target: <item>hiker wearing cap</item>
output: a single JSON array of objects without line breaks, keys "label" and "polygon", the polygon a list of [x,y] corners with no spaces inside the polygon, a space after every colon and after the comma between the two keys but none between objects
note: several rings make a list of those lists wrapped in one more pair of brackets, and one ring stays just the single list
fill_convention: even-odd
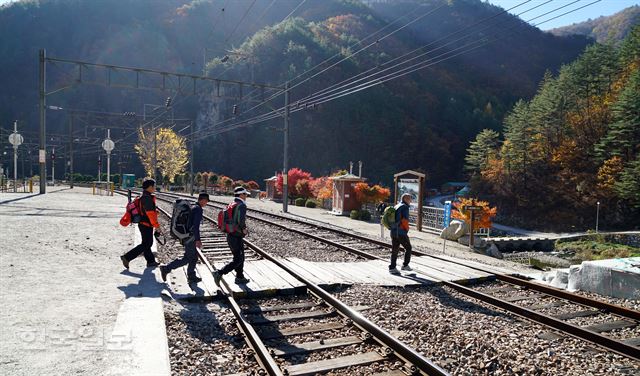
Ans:
[{"label": "hiker wearing cap", "polygon": [[407,271],[413,270],[409,266],[412,247],[408,236],[409,226],[409,213],[412,197],[409,193],[402,194],[401,201],[395,207],[395,222],[397,225],[391,228],[392,247],[391,262],[389,266],[389,272],[392,274],[400,274],[396,267],[396,262],[400,246],[401,244],[405,251],[403,266],[401,269]]},{"label": "hiker wearing cap", "polygon": [[142,183],[143,193],[140,199],[140,210],[142,218],[138,226],[141,236],[142,242],[124,255],[120,257],[124,267],[128,270],[130,261],[143,254],[147,263],[147,267],[154,267],[160,265],[156,261],[151,249],[153,242],[154,228],[157,233],[163,234],[158,221],[155,196],[153,194],[155,191],[155,181],[152,179],[147,179]]},{"label": "hiker wearing cap", "polygon": [[234,269],[236,273],[235,283],[240,284],[248,283],[250,281],[243,275],[244,257],[244,248],[243,237],[248,234],[246,223],[246,199],[249,193],[244,187],[236,187],[234,190],[234,197],[232,216],[235,230],[227,233],[226,238],[233,255],[233,260],[220,270],[213,273],[215,281],[218,285],[222,276],[229,273]]},{"label": "hiker wearing cap", "polygon": [[191,224],[189,235],[183,242],[184,248],[184,254],[181,259],[177,259],[166,265],[160,266],[160,271],[163,281],[166,281],[166,275],[173,270],[188,264],[187,271],[187,277],[189,282],[198,283],[202,279],[198,277],[195,270],[197,259],[197,253],[196,248],[202,249],[200,233],[200,227],[203,216],[203,208],[209,203],[209,195],[206,193],[199,193],[197,204],[192,206],[190,218]]}]

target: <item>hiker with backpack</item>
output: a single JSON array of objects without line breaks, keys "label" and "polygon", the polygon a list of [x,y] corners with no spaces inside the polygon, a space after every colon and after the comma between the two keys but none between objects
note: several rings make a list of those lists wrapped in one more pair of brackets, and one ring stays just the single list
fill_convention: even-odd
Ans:
[{"label": "hiker with backpack", "polygon": [[129,263],[142,253],[147,263],[147,267],[154,267],[159,265],[154,256],[151,250],[153,244],[154,230],[162,235],[162,230],[158,221],[156,205],[156,199],[153,194],[155,191],[155,181],[152,179],[146,179],[142,185],[143,191],[142,195],[131,203],[128,207],[135,207],[135,213],[134,217],[139,217],[132,219],[133,224],[137,221],[142,240],[141,244],[138,245],[125,254],[120,257],[124,267],[129,270]]},{"label": "hiker with backpack", "polygon": [[234,202],[230,203],[227,208],[218,215],[218,226],[226,235],[227,242],[233,254],[233,260],[222,268],[213,273],[215,283],[219,285],[222,276],[228,274],[234,269],[236,273],[235,284],[245,284],[250,281],[243,275],[244,257],[244,248],[243,237],[247,235],[248,231],[246,225],[246,199],[249,193],[244,187],[239,186],[234,189]]},{"label": "hiker with backpack", "polygon": [[[195,270],[197,259],[197,253],[196,248],[202,248],[200,233],[200,227],[203,216],[203,208],[209,203],[209,195],[206,193],[199,193],[197,205],[190,205],[188,200],[179,200],[174,205],[174,210],[172,218],[171,235],[182,240],[180,241],[184,246],[184,256],[180,259],[176,259],[166,265],[160,266],[161,279],[166,282],[166,276],[173,270],[188,264],[187,271],[187,278],[190,283],[199,283],[202,279],[197,276]],[[186,205],[183,209],[180,204]],[[185,203],[180,203],[181,201],[185,201]]]},{"label": "hiker with backpack", "polygon": [[381,222],[384,226],[390,230],[392,242],[392,250],[389,268],[389,272],[396,275],[400,273],[396,267],[396,262],[401,244],[405,251],[404,260],[401,270],[408,271],[412,270],[409,266],[412,248],[408,235],[409,227],[409,213],[412,196],[407,193],[402,195],[400,203],[395,206],[390,206],[385,209]]}]

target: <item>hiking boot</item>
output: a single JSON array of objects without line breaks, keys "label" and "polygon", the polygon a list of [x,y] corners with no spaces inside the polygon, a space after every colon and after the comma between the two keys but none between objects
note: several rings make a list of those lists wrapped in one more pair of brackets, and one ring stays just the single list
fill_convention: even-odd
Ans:
[{"label": "hiking boot", "polygon": [[201,278],[196,276],[191,276],[193,277],[189,277],[188,280],[189,283],[198,283],[202,281],[202,279]]},{"label": "hiking boot", "polygon": [[406,271],[412,271],[413,269],[408,265],[403,265],[401,268],[401,270]]},{"label": "hiking boot", "polygon": [[129,269],[129,260],[124,256],[120,256],[120,258],[124,267],[127,269]]},{"label": "hiking boot", "polygon": [[161,264],[156,261],[152,261],[154,262],[147,263],[147,267],[156,267],[160,265]]},{"label": "hiking boot", "polygon": [[400,273],[397,268],[389,268],[389,273],[395,275],[399,275]]},{"label": "hiking boot", "polygon": [[170,271],[169,270],[168,271],[166,266],[160,266],[160,272],[162,280],[166,282],[166,278]]},{"label": "hiking boot", "polygon": [[222,276],[219,271],[214,271],[213,274],[213,276],[215,284],[219,286]]},{"label": "hiking boot", "polygon": [[235,279],[235,283],[238,284],[246,284],[250,282],[251,281],[247,278],[242,276],[243,277],[236,277]]}]

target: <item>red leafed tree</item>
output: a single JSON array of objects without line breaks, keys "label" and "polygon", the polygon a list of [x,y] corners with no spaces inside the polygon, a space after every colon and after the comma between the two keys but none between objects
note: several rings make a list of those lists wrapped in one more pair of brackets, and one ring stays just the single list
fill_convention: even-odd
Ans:
[{"label": "red leafed tree", "polygon": [[[298,168],[293,168],[289,170],[287,175],[288,177],[289,197],[295,197],[299,195],[296,186],[297,182],[303,179],[312,180],[311,173],[304,171]],[[282,193],[283,187],[283,178],[282,174],[278,174],[276,184],[276,188],[279,193]]]},{"label": "red leafed tree", "polygon": [[313,196],[311,188],[311,182],[313,181],[306,179],[301,179],[297,181],[296,186],[296,191],[298,196],[307,199]]},{"label": "red leafed tree", "polygon": [[259,184],[255,181],[252,180],[246,183],[249,189],[252,190],[259,190],[260,188]]}]

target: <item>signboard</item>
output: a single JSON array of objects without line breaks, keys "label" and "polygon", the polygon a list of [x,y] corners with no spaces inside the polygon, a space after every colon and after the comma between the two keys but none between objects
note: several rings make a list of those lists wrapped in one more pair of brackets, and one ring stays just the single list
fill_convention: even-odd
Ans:
[{"label": "signboard", "polygon": [[46,163],[46,154],[45,150],[40,149],[39,152],[39,163]]},{"label": "signboard", "polygon": [[445,201],[444,209],[444,213],[443,226],[445,228],[449,226],[451,219],[451,209],[452,205],[451,201]]},{"label": "signboard", "polygon": [[15,147],[16,147],[22,144],[24,140],[24,138],[18,133],[12,133],[9,137],[9,142]]},{"label": "signboard", "polygon": [[411,211],[417,211],[418,206],[419,202],[418,196],[420,191],[420,179],[399,179],[397,184],[398,194],[398,200],[400,200],[403,195],[409,193],[412,197],[412,201],[410,207]]},{"label": "signboard", "polygon": [[468,205],[470,206],[464,206],[463,208],[464,210],[475,211],[481,210],[484,209],[480,206],[472,206]]}]

